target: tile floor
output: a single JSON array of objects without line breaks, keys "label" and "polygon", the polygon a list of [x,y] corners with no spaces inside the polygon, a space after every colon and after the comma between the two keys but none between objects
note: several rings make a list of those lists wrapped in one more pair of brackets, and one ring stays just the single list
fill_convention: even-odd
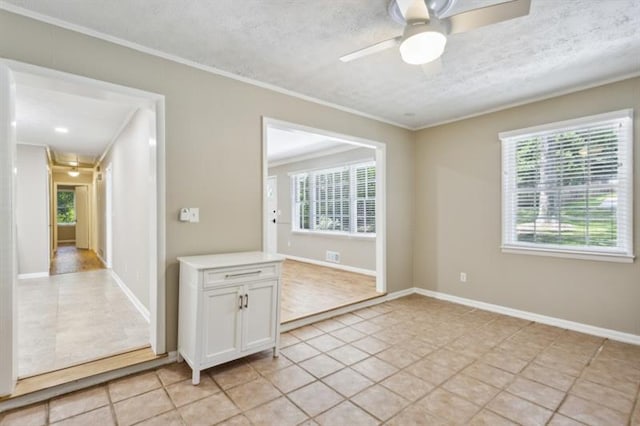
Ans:
[{"label": "tile floor", "polygon": [[419,296],[409,296],[282,334],[282,356],[274,360],[268,352],[208,370],[198,387],[190,385],[190,371],[185,364],[175,364],[7,413],[0,417],[0,425],[213,425],[376,425],[436,425],[459,424],[486,425],[581,425],[640,425],[638,394],[640,383],[640,347],[621,343]]},{"label": "tile floor", "polygon": [[19,280],[17,285],[18,313],[18,374],[22,377],[66,367],[149,345],[149,325],[125,295],[106,269],[86,272],[72,273],[41,278]]}]

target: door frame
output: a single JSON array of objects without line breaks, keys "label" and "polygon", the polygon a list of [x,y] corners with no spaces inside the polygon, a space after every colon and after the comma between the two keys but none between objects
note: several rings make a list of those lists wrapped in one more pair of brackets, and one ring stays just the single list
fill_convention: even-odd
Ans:
[{"label": "door frame", "polygon": [[[57,195],[59,186],[73,186],[74,188],[78,186],[83,186],[87,187],[88,195],[92,189],[92,184],[84,183],[75,183],[71,181],[53,181],[54,195],[56,196],[52,197],[51,209],[52,207],[53,217],[55,218],[53,226],[54,228],[53,234],[54,236],[54,247],[57,252],[57,250],[59,241],[58,237],[57,208]],[[91,235],[94,216],[93,207],[90,202],[88,205],[88,219],[90,228],[89,229]],[[90,235],[90,241],[92,236]]]},{"label": "door frame", "polygon": [[[155,123],[149,143],[150,173],[149,178],[149,243],[150,341],[152,349],[156,354],[166,353],[166,284],[165,279],[166,245],[165,158],[165,99],[163,95],[8,59],[0,57],[0,92],[4,100],[15,87],[14,72],[31,77],[53,79],[60,84],[82,85],[93,90],[109,92],[117,96],[132,98],[142,106],[155,113]],[[3,167],[0,176],[4,184],[0,186],[0,218],[3,247],[0,253],[0,263],[2,267],[0,286],[0,357],[0,395],[13,392],[17,377],[17,323],[15,286],[17,270],[15,263],[16,258],[15,223],[15,171],[16,163],[15,116],[9,115],[15,112],[15,104],[3,107],[0,102],[0,156]],[[12,183],[6,186],[5,181]]]},{"label": "door frame", "polygon": [[283,128],[321,135],[331,138],[343,139],[346,143],[363,147],[375,149],[376,175],[376,292],[386,293],[386,242],[387,238],[386,231],[386,143],[307,126],[263,116],[262,121],[262,177],[263,181],[262,202],[263,251],[266,251],[267,243],[267,218],[266,214],[267,208],[266,188],[268,176],[268,160],[267,156],[268,138],[268,127]]},{"label": "door frame", "polygon": [[113,240],[112,242],[113,233],[113,164],[110,162],[105,169],[104,177],[105,187],[105,251],[104,255],[105,257],[104,261],[107,268],[112,268],[113,264]]},{"label": "door frame", "polygon": [[[268,185],[268,180],[274,180],[275,195],[276,213],[275,212],[276,225],[275,230],[272,237],[275,241],[275,249],[274,253],[278,253],[278,224],[277,220],[278,216],[278,184],[277,175],[267,176],[267,185],[265,185],[265,192]],[[265,197],[265,202],[264,206],[265,210],[264,216],[267,220],[266,232],[265,236],[266,240],[265,247],[265,252],[269,246],[269,232],[268,232],[270,220],[271,220],[270,216],[269,209],[268,197]]]}]

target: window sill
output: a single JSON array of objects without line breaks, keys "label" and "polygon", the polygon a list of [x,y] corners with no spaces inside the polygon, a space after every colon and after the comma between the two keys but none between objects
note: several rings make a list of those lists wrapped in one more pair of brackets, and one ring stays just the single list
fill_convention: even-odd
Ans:
[{"label": "window sill", "polygon": [[76,225],[75,221],[74,223],[57,223],[57,226],[65,227],[69,227],[76,226]]},{"label": "window sill", "polygon": [[546,248],[534,248],[514,246],[509,246],[503,245],[501,248],[503,253],[514,254],[519,254],[554,257],[575,259],[601,261],[624,263],[633,263],[636,256],[617,253],[608,253],[604,252],[600,253],[574,250],[565,250]]},{"label": "window sill", "polygon": [[312,231],[298,230],[294,230],[290,232],[295,235],[318,236],[325,237],[329,237],[343,239],[366,240],[375,240],[377,234],[359,234],[345,233],[326,231]]}]

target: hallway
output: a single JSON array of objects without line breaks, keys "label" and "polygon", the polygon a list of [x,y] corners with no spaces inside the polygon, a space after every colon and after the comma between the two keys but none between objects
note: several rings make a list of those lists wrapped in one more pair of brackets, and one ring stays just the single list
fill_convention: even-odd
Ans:
[{"label": "hallway", "polygon": [[60,244],[57,249],[56,254],[51,262],[50,271],[50,275],[54,275],[78,272],[83,272],[101,269],[105,268],[104,264],[92,250],[86,249],[79,249],[73,244]]},{"label": "hallway", "polygon": [[18,376],[24,377],[69,366],[144,347],[149,345],[149,324],[129,300],[113,278],[109,270],[102,269],[80,273],[71,273],[43,278],[19,280],[17,287],[18,293]]}]

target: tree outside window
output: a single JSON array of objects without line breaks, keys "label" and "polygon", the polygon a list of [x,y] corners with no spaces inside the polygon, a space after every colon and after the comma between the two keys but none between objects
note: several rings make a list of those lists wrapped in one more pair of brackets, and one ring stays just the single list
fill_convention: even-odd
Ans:
[{"label": "tree outside window", "polygon": [[57,193],[57,224],[75,224],[76,220],[75,201],[75,192],[72,190],[64,189],[60,189]]}]

